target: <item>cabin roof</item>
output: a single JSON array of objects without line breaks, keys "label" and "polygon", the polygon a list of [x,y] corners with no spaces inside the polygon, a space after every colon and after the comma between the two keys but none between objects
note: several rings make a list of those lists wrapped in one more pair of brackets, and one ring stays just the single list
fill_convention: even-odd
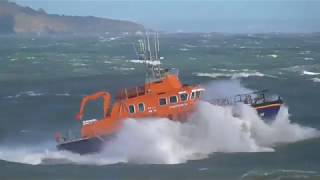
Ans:
[{"label": "cabin roof", "polygon": [[137,86],[133,88],[129,88],[121,89],[117,94],[116,99],[122,99],[131,98],[139,96],[144,95],[147,93],[155,93],[155,94],[168,92],[173,90],[182,88],[183,86],[180,81],[176,75],[166,75],[163,79],[156,81],[144,84],[143,86]]}]

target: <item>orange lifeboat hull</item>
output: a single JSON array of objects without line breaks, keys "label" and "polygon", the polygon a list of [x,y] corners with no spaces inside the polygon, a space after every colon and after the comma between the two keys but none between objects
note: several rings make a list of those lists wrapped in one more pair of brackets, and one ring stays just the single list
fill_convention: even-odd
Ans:
[{"label": "orange lifeboat hull", "polygon": [[182,85],[176,75],[167,75],[166,77],[158,81],[148,83],[142,86],[131,89],[125,89],[119,92],[111,109],[109,106],[110,95],[106,92],[100,92],[84,98],[81,104],[80,113],[78,116],[81,118],[84,112],[84,107],[88,100],[95,100],[101,97],[104,99],[104,118],[93,121],[84,121],[81,130],[81,138],[74,140],[68,140],[59,142],[57,148],[61,150],[66,150],[82,154],[99,152],[110,138],[112,138],[117,132],[121,130],[123,122],[131,118],[138,120],[151,117],[160,118],[166,118],[177,121],[185,121],[189,115],[189,114],[193,112],[203,90],[200,86],[196,86]]}]

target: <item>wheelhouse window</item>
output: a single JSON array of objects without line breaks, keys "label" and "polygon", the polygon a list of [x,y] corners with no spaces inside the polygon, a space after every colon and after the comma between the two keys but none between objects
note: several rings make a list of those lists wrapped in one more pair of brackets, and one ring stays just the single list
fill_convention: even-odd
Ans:
[{"label": "wheelhouse window", "polygon": [[129,113],[135,113],[135,109],[134,105],[129,105]]},{"label": "wheelhouse window", "polygon": [[162,106],[167,104],[166,98],[160,98],[159,101],[159,105]]},{"label": "wheelhouse window", "polygon": [[177,103],[177,96],[171,96],[170,99],[170,103],[172,104]]},{"label": "wheelhouse window", "polygon": [[202,93],[200,92],[202,91],[196,91],[196,98],[200,98]]},{"label": "wheelhouse window", "polygon": [[144,103],[139,103],[138,106],[139,112],[144,112],[145,108]]},{"label": "wheelhouse window", "polygon": [[192,92],[191,95],[191,99],[195,99],[195,92]]},{"label": "wheelhouse window", "polygon": [[180,94],[180,100],[183,101],[187,101],[188,97],[188,94],[187,93],[184,93]]}]

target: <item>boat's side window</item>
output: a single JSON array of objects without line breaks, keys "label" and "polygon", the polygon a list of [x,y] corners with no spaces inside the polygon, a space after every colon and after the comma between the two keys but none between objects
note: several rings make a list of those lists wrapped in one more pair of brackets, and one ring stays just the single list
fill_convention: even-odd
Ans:
[{"label": "boat's side window", "polygon": [[145,108],[144,103],[139,103],[138,106],[139,112],[144,112]]},{"label": "boat's side window", "polygon": [[135,113],[135,109],[134,105],[129,105],[129,113]]},{"label": "boat's side window", "polygon": [[180,94],[180,100],[183,101],[187,101],[188,97],[188,94],[187,93],[184,93]]},{"label": "boat's side window", "polygon": [[201,96],[201,91],[196,91],[196,98],[200,98]]},{"label": "boat's side window", "polygon": [[192,92],[191,94],[191,98],[189,99],[195,99],[195,92]]},{"label": "boat's side window", "polygon": [[159,103],[162,107],[162,105],[166,105],[167,103],[166,98],[161,98],[159,99]]},{"label": "boat's side window", "polygon": [[172,103],[170,104],[177,103],[177,96],[171,96],[170,99],[170,103]]}]

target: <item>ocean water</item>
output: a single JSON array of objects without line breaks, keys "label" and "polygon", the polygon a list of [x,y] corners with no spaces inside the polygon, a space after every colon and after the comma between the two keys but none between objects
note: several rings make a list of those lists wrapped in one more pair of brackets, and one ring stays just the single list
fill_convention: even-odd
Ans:
[{"label": "ocean water", "polygon": [[[273,94],[279,94],[286,102],[274,122],[263,122],[250,107],[240,106],[241,116],[236,118],[231,115],[234,108],[215,106],[202,101],[196,112],[189,118],[187,123],[178,123],[163,119],[152,118],[145,120],[129,119],[122,130],[113,141],[107,144],[105,150],[101,154],[82,156],[66,152],[60,152],[55,149],[54,133],[61,132],[75,136],[79,133],[80,123],[74,120],[82,97],[97,91],[105,90],[115,94],[119,89],[144,83],[144,65],[135,56],[133,44],[139,37],[123,35],[114,37],[110,36],[0,36],[0,179],[152,179],[320,179],[320,115],[319,111],[320,91],[320,34],[241,34],[237,35],[201,34],[161,34],[160,39],[161,45],[160,49],[162,58],[161,67],[178,67],[181,81],[188,84],[201,84],[207,88],[205,98],[214,98],[230,96],[239,93],[268,88]],[[102,116],[101,101],[90,103],[87,109],[86,119],[98,118]]]}]

